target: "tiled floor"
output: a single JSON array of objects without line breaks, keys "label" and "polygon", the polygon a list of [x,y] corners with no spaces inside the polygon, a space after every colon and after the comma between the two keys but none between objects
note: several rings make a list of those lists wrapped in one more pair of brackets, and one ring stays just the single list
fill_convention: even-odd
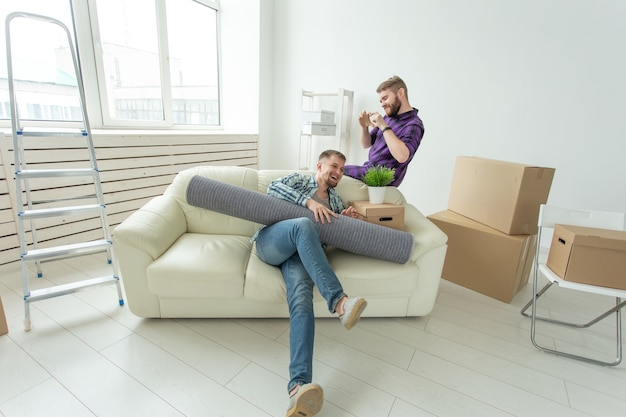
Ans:
[{"label": "tiled floor", "polygon": [[[33,330],[26,333],[22,327],[23,311],[19,264],[0,266],[0,292],[8,318],[10,333],[0,337],[0,417],[148,416],[284,416],[287,402],[288,321],[280,319],[233,320],[225,319],[144,320],[134,316],[126,307],[119,307],[114,287],[103,287],[32,304]],[[443,416],[527,416],[531,417],[622,416],[626,414],[626,364],[611,368],[581,363],[537,351],[529,342],[529,321],[519,314],[519,308],[529,297],[528,286],[508,305],[444,281],[433,314],[423,318],[365,319],[348,333],[333,319],[318,319],[315,356],[315,380],[324,386],[326,403],[319,416],[398,417]],[[611,322],[601,323],[599,329],[584,332],[541,326],[539,340],[561,346],[609,353],[613,348]],[[43,285],[49,280],[57,283],[85,275],[97,277],[101,262],[91,256],[64,262],[45,271],[47,276],[33,285]],[[569,310],[583,315],[612,300],[564,293],[548,297],[553,308],[546,312],[556,317]]]}]

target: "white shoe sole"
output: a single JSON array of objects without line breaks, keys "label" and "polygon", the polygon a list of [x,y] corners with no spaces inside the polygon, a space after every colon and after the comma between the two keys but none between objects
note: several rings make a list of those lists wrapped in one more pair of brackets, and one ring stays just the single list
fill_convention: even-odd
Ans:
[{"label": "white shoe sole", "polygon": [[353,307],[349,317],[344,321],[344,326],[349,330],[357,324],[360,319],[362,313],[367,306],[367,301],[364,299],[359,299]]},{"label": "white shoe sole", "polygon": [[323,390],[319,385],[316,384],[312,385],[303,385],[296,394],[296,398],[294,406],[288,410],[286,416],[289,417],[309,417],[315,415],[321,410],[323,403]]}]

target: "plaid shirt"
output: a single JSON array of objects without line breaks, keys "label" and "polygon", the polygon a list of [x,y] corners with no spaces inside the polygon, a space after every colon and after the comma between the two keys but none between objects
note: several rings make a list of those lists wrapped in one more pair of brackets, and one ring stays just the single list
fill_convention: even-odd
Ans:
[{"label": "plaid shirt", "polygon": [[[315,193],[319,187],[314,176],[298,173],[294,173],[273,181],[268,187],[267,194],[274,197],[296,204],[306,207],[306,203]],[[328,188],[330,210],[339,214],[345,209],[343,202],[337,193],[334,188]],[[267,226],[263,226],[251,237],[251,242],[255,241],[260,231]]]},{"label": "plaid shirt", "polygon": [[[278,179],[272,182],[269,186],[267,191],[268,195],[275,197],[306,207],[306,203],[315,193],[319,187],[314,176],[307,175],[298,173],[294,173]],[[341,199],[333,188],[328,189],[330,209],[334,212],[340,214],[345,208]]]}]

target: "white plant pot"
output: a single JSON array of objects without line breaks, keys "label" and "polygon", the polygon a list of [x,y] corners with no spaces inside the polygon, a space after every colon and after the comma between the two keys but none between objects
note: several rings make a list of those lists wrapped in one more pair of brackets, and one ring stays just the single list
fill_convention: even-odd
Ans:
[{"label": "white plant pot", "polygon": [[368,186],[369,202],[372,204],[380,204],[384,202],[386,187],[376,187]]}]

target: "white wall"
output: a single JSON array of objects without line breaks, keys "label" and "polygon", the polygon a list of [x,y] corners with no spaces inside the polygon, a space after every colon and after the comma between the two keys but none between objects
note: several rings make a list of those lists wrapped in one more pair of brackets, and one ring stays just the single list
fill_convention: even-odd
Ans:
[{"label": "white wall", "polygon": [[229,0],[220,2],[221,14],[222,68],[221,77],[222,125],[225,133],[233,133],[255,134],[259,132],[259,94],[264,91],[259,86],[261,69],[260,46],[260,0]]},{"label": "white wall", "polygon": [[[379,109],[375,87],[390,75],[399,75],[407,82],[411,104],[419,109],[427,132],[400,190],[426,215],[446,208],[456,155],[472,155],[557,168],[549,203],[584,208],[626,211],[626,125],[626,24],[626,2],[619,0],[390,0],[385,2],[370,0],[275,0],[261,3],[261,8],[273,9],[273,17],[261,24],[274,26],[272,48],[262,45],[261,56],[273,56],[272,73],[260,82],[272,85],[272,97],[261,96],[261,118],[260,168],[297,168],[301,89],[331,91],[341,87],[355,91],[353,132],[358,132],[357,111]],[[358,135],[353,133],[348,163],[362,163],[368,154],[358,146]]]}]

